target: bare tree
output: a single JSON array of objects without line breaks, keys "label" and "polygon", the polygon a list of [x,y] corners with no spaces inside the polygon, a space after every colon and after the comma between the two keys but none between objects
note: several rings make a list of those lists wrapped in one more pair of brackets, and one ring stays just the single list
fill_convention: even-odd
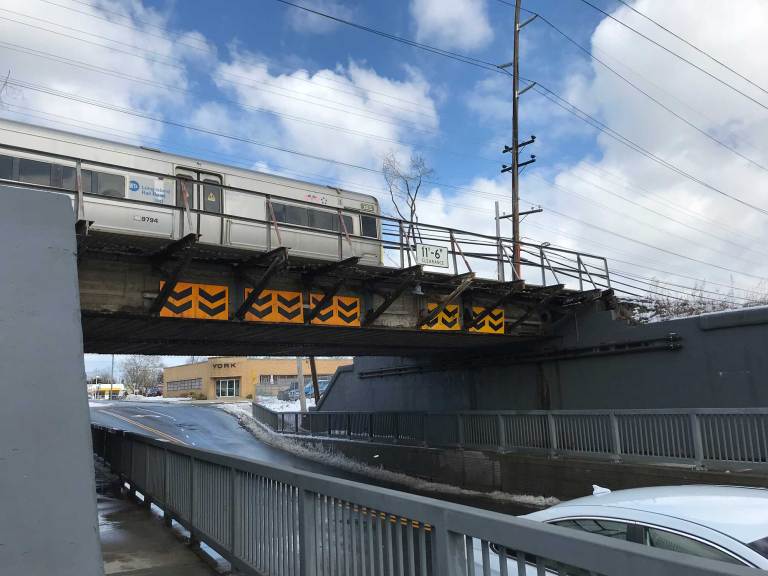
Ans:
[{"label": "bare tree", "polygon": [[91,375],[87,380],[87,384],[114,384],[115,382],[109,370],[102,369],[91,374]]},{"label": "bare tree", "polygon": [[144,394],[150,387],[155,386],[162,382],[163,372],[163,364],[160,358],[156,356],[134,355],[126,358],[121,365],[121,369],[127,393],[133,393]]},{"label": "bare tree", "polygon": [[189,355],[186,360],[186,364],[192,364],[206,361],[208,358],[208,356],[203,356]]},{"label": "bare tree", "polygon": [[435,172],[426,163],[423,157],[419,155],[412,155],[407,167],[403,166],[397,158],[394,152],[390,152],[384,159],[382,170],[390,193],[391,199],[400,219],[408,221],[408,227],[405,236],[406,243],[410,243],[411,236],[416,242],[416,224],[418,223],[417,206],[418,195],[425,180]]}]

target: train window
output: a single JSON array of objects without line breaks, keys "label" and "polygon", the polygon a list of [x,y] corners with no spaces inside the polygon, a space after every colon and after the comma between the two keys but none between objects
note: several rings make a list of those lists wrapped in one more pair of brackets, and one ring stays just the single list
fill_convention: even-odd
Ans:
[{"label": "train window", "polygon": [[55,187],[71,190],[75,190],[76,188],[75,181],[76,183],[76,170],[74,167],[58,165],[53,165],[51,175],[51,185]]},{"label": "train window", "polygon": [[307,209],[303,207],[276,203],[272,203],[275,219],[278,223],[279,222],[304,226],[309,226],[309,217]]},{"label": "train window", "polygon": [[[346,229],[341,231],[345,232],[350,235],[354,234],[354,229],[353,220],[351,216],[347,215],[341,215],[344,222],[344,228]],[[338,217],[336,221],[338,224]]]},{"label": "train window", "polygon": [[194,195],[193,197],[194,184],[192,180],[188,178],[180,176],[175,183],[177,183],[176,187],[177,191],[176,198],[176,205],[180,207],[184,207],[188,206],[190,209],[194,208]]},{"label": "train window", "polygon": [[13,157],[8,156],[0,155],[0,179],[13,180]]},{"label": "train window", "polygon": [[220,186],[217,181],[206,179],[203,185],[203,208],[205,212],[222,213],[222,191]]},{"label": "train window", "polygon": [[372,216],[361,215],[361,232],[362,236],[370,238],[378,238],[377,225],[376,218]]},{"label": "train window", "polygon": [[325,230],[331,230],[338,229],[338,219],[337,215],[331,212],[327,212],[309,209],[308,211],[309,219],[309,226],[313,228]]},{"label": "train window", "polygon": [[51,174],[52,164],[24,158],[19,159],[19,160],[19,181],[34,184],[49,186],[51,185]]},{"label": "train window", "polygon": [[125,177],[116,174],[95,172],[96,180],[95,193],[105,196],[121,198],[125,196]]}]

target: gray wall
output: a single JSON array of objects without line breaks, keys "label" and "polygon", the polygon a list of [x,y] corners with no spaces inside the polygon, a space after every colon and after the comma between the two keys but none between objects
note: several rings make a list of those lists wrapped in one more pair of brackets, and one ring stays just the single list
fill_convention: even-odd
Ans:
[{"label": "gray wall", "polygon": [[57,194],[0,186],[0,272],[0,414],[0,572],[5,576],[86,576],[103,574],[99,544],[95,486],[87,400],[85,392],[82,339],[76,265],[73,211],[69,199]]},{"label": "gray wall", "polygon": [[[584,352],[601,346],[605,349],[574,359],[545,359],[523,362],[503,353],[490,357],[465,359],[473,364],[468,368],[451,368],[450,363],[458,361],[456,356],[425,362],[395,358],[360,358],[355,360],[354,371],[341,374],[319,409],[327,410],[411,410],[656,408],[768,406],[768,308],[760,308],[636,326],[614,318],[612,312],[596,308],[583,311],[560,328],[554,338],[538,345],[539,356],[577,350]],[[681,349],[609,354],[604,350],[617,344],[665,338],[675,332],[680,338]],[[370,378],[372,371],[406,366],[405,373]]]}]

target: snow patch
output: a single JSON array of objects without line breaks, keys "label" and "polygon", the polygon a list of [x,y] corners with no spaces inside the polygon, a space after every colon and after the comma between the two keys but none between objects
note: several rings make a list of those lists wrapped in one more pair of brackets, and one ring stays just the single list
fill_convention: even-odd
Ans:
[{"label": "snow patch", "polygon": [[[301,411],[300,400],[290,401],[285,401],[273,396],[257,396],[257,403],[266,408],[274,412],[297,412]],[[315,407],[315,402],[314,397],[307,397],[306,402],[307,408]]]},{"label": "snow patch", "polygon": [[489,498],[496,501],[519,504],[543,509],[560,503],[557,498],[551,497],[507,493],[499,491],[483,492],[465,489],[456,486],[428,481],[366,464],[334,452],[323,446],[308,447],[295,439],[274,432],[252,417],[250,403],[217,404],[217,407],[235,416],[241,425],[260,441],[303,458],[332,466],[348,472],[366,476],[382,482],[395,483],[414,490],[442,495]]}]

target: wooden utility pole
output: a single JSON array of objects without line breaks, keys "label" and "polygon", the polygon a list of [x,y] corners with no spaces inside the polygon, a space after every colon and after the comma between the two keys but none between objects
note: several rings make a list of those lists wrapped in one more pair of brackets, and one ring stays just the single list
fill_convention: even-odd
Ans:
[{"label": "wooden utility pole", "polygon": [[302,413],[307,411],[305,390],[303,358],[300,356],[296,356],[297,368],[297,377],[298,389],[300,404],[300,410]]},{"label": "wooden utility pole", "polygon": [[320,395],[316,362],[314,356],[310,356],[309,361],[311,373],[315,403],[316,407],[320,401]]},{"label": "wooden utility pole", "polygon": [[513,235],[513,263],[516,279],[521,279],[520,225],[519,202],[519,169],[518,165],[519,157],[518,105],[519,97],[519,48],[520,16],[522,0],[515,0],[513,72],[512,133],[512,213]]}]

